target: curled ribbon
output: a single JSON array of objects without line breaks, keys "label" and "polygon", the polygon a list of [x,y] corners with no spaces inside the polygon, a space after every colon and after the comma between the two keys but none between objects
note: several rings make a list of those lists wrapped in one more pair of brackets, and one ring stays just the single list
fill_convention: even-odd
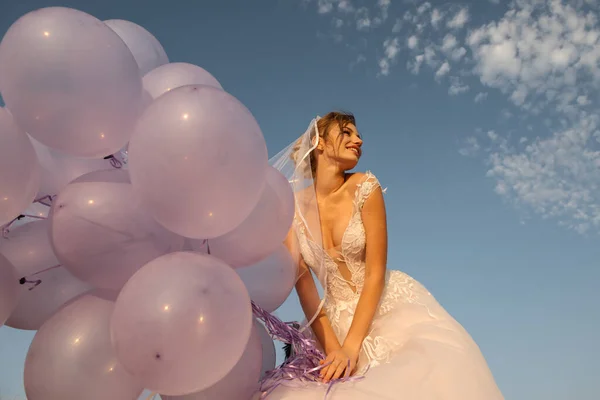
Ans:
[{"label": "curled ribbon", "polygon": [[[319,371],[329,365],[329,363],[321,365],[320,362],[326,358],[324,353],[318,349],[314,340],[309,338],[299,330],[299,323],[286,323],[271,314],[252,302],[252,308],[254,316],[262,321],[271,337],[291,346],[291,356],[275,369],[267,372],[261,382],[261,399],[266,399],[268,395],[281,385],[300,387],[310,382],[322,383]],[[330,381],[324,397],[326,400],[334,385],[338,383],[356,381],[363,379],[365,375],[349,377],[349,364],[345,376]]]}]

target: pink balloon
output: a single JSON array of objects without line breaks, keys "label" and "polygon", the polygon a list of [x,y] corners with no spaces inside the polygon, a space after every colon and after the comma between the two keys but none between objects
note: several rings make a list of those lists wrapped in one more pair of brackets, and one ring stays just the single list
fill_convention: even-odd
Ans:
[{"label": "pink balloon", "polygon": [[[249,216],[237,227],[233,231],[209,241],[211,254],[220,258],[234,268],[251,265],[260,261],[277,249],[285,239],[291,225],[294,215],[294,196],[288,180],[278,171],[272,167],[268,167],[265,187],[258,203]],[[192,241],[194,248],[200,250],[206,247],[204,241]]]},{"label": "pink balloon", "polygon": [[179,62],[180,63],[171,63],[163,65],[147,73],[143,78],[143,87],[153,100],[165,93],[177,88],[188,85],[205,85],[219,89],[223,89],[221,85],[209,72],[198,66],[192,64]]},{"label": "pink balloon", "polygon": [[35,198],[40,184],[40,169],[34,149],[26,134],[16,124],[10,112],[0,106],[0,226],[9,222],[25,210]]},{"label": "pink balloon", "polygon": [[143,386],[127,373],[119,363],[111,344],[109,324],[114,307],[114,303],[92,295],[84,295],[63,308],[47,321],[36,334],[28,351],[25,363],[24,384],[28,400],[58,400],[75,399],[98,400],[135,400],[143,392]]},{"label": "pink balloon", "polygon": [[279,308],[288,297],[294,287],[297,274],[296,264],[293,260],[288,250],[284,245],[280,244],[277,250],[265,259],[254,265],[236,269],[236,271],[244,283],[252,300],[258,305],[267,311],[272,312]]},{"label": "pink balloon", "polygon": [[242,282],[231,268],[215,257],[187,252],[178,252],[159,257],[143,267],[124,286],[117,300],[111,323],[113,343],[121,363],[149,389],[169,395],[183,395],[204,390],[222,379],[239,361],[248,341],[252,326],[252,316],[250,300]]},{"label": "pink balloon", "polygon": [[242,356],[238,362],[228,374],[218,382],[203,391],[181,396],[175,396],[161,395],[161,400],[249,400],[259,389],[259,381],[261,372],[262,360],[262,353],[261,340],[255,326]]},{"label": "pink balloon", "polygon": [[0,240],[0,253],[6,257],[14,266],[19,277],[25,277],[30,281],[41,281],[36,287],[32,282],[20,286],[20,298],[17,306],[8,319],[6,325],[17,329],[36,330],[62,306],[71,299],[91,289],[90,285],[80,281],[73,276],[62,266],[40,273],[38,272],[60,264],[55,255],[49,242],[48,231],[48,221],[40,220],[23,225],[11,230],[7,239]]},{"label": "pink balloon", "polygon": [[19,277],[14,267],[7,258],[0,254],[0,326],[3,325],[16,306],[19,299],[19,282],[18,284]]},{"label": "pink balloon", "polygon": [[49,7],[30,12],[21,17],[10,27],[0,44],[0,90],[6,104],[24,130],[45,145],[79,157],[100,158],[114,153],[126,144],[141,110],[142,83],[137,64],[132,54],[120,37],[102,22],[90,15],[74,9],[59,7]]},{"label": "pink balloon", "polygon": [[145,264],[158,256],[181,249],[183,245],[183,238],[166,230],[150,217],[140,205],[139,200],[134,194],[126,171],[118,170],[95,171],[77,179],[62,190],[60,194],[54,199],[50,217],[51,224],[50,228],[51,242],[58,259],[74,276],[99,288],[120,289],[135,272]]},{"label": "pink balloon", "polygon": [[260,339],[262,352],[262,364],[260,376],[263,377],[266,372],[274,369],[276,365],[276,355],[275,344],[273,340],[262,323],[255,319],[254,325],[256,333],[257,332]]},{"label": "pink balloon", "polygon": [[257,203],[264,187],[268,163],[266,146],[261,130],[249,110],[235,98],[222,90],[199,85],[181,87],[159,97],[146,109],[139,122],[129,144],[129,169],[133,186],[142,199],[143,203],[156,220],[168,229],[183,236],[199,239],[214,238],[232,230],[248,216]]},{"label": "pink balloon", "polygon": [[93,159],[71,156],[50,148],[44,145],[33,138],[30,138],[41,166],[41,182],[37,197],[50,196],[56,195],[71,181],[85,174],[98,170],[103,170],[112,168],[110,160],[100,159]]},{"label": "pink balloon", "polygon": [[133,55],[138,65],[141,76],[156,68],[169,62],[166,52],[160,43],[151,33],[141,26],[129,21],[116,19],[103,21],[108,26],[123,40]]}]

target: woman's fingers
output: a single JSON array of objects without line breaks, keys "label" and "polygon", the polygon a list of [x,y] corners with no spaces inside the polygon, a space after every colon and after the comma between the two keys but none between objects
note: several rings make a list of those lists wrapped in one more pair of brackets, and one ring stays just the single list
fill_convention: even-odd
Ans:
[{"label": "woman's fingers", "polygon": [[336,372],[340,365],[344,365],[342,361],[340,360],[335,360],[334,363],[329,366],[326,374],[324,378],[324,382],[326,383],[330,381]]},{"label": "woman's fingers", "polygon": [[334,361],[335,357],[334,355],[330,354],[325,360],[321,360],[320,364],[322,365],[326,365],[325,367],[321,369],[320,374],[321,378],[323,378],[326,374],[328,369],[331,367],[331,363]]},{"label": "woman's fingers", "polygon": [[342,375],[347,368],[348,370],[348,363],[345,363],[341,362],[336,369],[332,377],[332,379],[339,379]]}]

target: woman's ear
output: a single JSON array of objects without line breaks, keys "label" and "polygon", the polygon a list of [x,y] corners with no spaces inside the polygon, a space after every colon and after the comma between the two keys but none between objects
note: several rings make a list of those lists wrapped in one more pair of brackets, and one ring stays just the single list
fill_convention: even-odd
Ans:
[{"label": "woman's ear", "polygon": [[322,151],[324,147],[323,138],[319,136],[314,136],[311,140],[311,145],[314,146],[315,146],[315,142],[317,145],[314,149]]}]

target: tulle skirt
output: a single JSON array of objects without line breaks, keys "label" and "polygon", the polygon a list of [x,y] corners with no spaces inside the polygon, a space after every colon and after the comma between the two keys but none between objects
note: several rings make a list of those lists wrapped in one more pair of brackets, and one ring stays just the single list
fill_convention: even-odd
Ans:
[{"label": "tulle skirt", "polygon": [[[464,328],[449,315],[423,286],[409,276],[399,271],[389,271],[386,285],[378,311],[373,321],[370,333],[363,344],[358,363],[358,375],[365,374],[363,379],[333,384],[327,400],[370,400],[383,399],[414,400],[502,400],[503,397],[479,348]],[[267,400],[323,400],[330,385],[320,383],[307,383],[289,382],[278,387],[268,396]],[[357,300],[348,302],[340,301],[328,303],[325,309],[338,338],[342,342],[350,327]]]}]

